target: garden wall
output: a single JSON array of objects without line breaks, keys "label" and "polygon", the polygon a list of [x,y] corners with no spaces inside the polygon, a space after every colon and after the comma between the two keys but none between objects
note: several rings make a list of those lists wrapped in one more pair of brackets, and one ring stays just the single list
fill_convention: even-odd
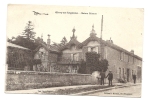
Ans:
[{"label": "garden wall", "polygon": [[28,71],[30,72],[24,71],[7,71],[6,74],[6,91],[15,90],[21,90],[30,89],[45,88],[61,86],[79,85],[92,84],[98,83],[97,82],[96,78],[94,78],[89,74],[80,74],[64,73],[59,73],[43,72],[38,72]]}]

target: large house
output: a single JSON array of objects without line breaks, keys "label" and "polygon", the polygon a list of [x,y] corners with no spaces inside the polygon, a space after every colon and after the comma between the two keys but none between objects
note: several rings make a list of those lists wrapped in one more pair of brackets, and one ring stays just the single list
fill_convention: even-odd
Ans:
[{"label": "large house", "polygon": [[126,78],[128,82],[132,80],[132,75],[134,74],[138,75],[137,76],[138,81],[141,81],[141,74],[142,62],[142,58],[134,54],[134,50],[131,50],[130,52],[114,44],[112,40],[111,39],[106,41],[102,40],[102,38],[98,38],[96,35],[94,28],[93,26],[89,37],[81,43],[78,41],[76,36],[75,35],[75,29],[71,30],[73,31],[73,34],[70,40],[66,45],[60,46],[54,46],[50,44],[50,37],[48,34],[47,45],[43,44],[43,43],[34,50],[35,54],[34,55],[34,59],[41,59],[41,64],[34,65],[33,68],[34,71],[39,71],[41,70],[51,72],[55,72],[74,73],[78,73],[78,70],[80,65],[80,61],[82,60],[86,61],[85,54],[87,52],[95,51],[96,52],[102,56],[99,58],[103,59],[107,59],[109,63],[108,69],[106,73],[110,70],[113,72],[115,81],[118,79],[122,78]]}]

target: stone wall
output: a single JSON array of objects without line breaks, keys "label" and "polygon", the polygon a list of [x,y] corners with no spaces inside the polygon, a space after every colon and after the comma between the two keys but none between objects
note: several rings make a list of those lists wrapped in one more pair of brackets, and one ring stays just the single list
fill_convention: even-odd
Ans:
[{"label": "stone wall", "polygon": [[58,73],[42,72],[37,72],[29,71],[31,72],[19,71],[7,71],[6,76],[6,87],[5,89],[6,91],[17,90],[34,89],[39,88],[45,88],[61,86],[79,85],[92,84],[98,83],[97,82],[96,78],[95,78],[88,74],[80,74],[64,73]]}]

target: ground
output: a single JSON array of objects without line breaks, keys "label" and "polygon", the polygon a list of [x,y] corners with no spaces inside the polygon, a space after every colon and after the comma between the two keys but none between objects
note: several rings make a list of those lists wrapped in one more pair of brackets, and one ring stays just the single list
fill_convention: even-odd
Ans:
[{"label": "ground", "polygon": [[135,85],[137,86],[132,86],[128,87],[120,88],[109,90],[100,92],[96,92],[91,94],[91,93],[87,95],[96,96],[115,96],[130,97],[141,97],[141,85]]}]

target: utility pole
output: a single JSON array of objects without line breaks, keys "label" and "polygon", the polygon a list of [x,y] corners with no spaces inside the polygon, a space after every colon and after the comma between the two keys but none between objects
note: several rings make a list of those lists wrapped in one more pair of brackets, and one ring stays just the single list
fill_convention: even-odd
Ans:
[{"label": "utility pole", "polygon": [[101,25],[101,32],[100,37],[102,40],[102,36],[103,26],[103,16],[102,14]]},{"label": "utility pole", "polygon": [[101,23],[101,28],[100,41],[100,53],[101,51],[100,55],[100,59],[103,59],[103,54],[102,50],[103,48],[102,41],[102,37],[103,25],[103,16],[102,14]]}]

